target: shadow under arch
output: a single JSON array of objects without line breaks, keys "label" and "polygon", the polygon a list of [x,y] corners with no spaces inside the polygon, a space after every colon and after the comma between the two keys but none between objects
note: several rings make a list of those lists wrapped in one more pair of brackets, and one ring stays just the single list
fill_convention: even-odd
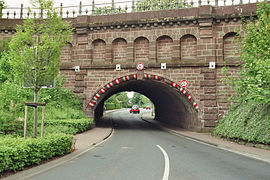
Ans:
[{"label": "shadow under arch", "polygon": [[166,78],[156,75],[146,73],[140,78],[138,78],[137,74],[130,74],[113,80],[97,91],[90,101],[88,106],[94,112],[95,120],[98,121],[103,113],[104,102],[111,96],[119,92],[128,91],[134,91],[143,94],[151,100],[155,106],[155,119],[159,121],[187,129],[196,129],[200,128],[200,125],[198,116],[199,112],[199,108],[194,98],[190,92],[176,83]]}]

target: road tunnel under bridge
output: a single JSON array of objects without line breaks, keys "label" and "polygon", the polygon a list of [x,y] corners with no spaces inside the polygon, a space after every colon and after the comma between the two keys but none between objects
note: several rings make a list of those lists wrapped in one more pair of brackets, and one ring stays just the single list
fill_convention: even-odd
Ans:
[{"label": "road tunnel under bridge", "polygon": [[126,91],[132,91],[140,93],[144,95],[150,99],[153,103],[155,107],[155,119],[162,122],[177,126],[182,128],[191,129],[197,129],[201,127],[198,116],[199,113],[197,104],[191,93],[174,82],[162,77],[156,75],[146,74],[142,74],[138,76],[137,74],[133,74],[125,76],[116,79],[106,84],[102,88],[98,90],[92,98],[88,105],[94,113],[95,119],[98,122],[103,113],[104,102],[111,96],[119,92]]}]

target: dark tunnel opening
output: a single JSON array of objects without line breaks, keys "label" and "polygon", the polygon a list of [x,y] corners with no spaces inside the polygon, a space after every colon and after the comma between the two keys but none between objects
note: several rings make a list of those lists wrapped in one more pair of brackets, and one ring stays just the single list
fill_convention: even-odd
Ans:
[{"label": "dark tunnel opening", "polygon": [[187,97],[180,92],[179,89],[175,88],[164,81],[158,81],[154,79],[143,79],[139,80],[135,79],[134,80],[126,81],[120,83],[106,90],[106,91],[97,103],[94,109],[94,114],[96,122],[102,117],[104,109],[104,102],[110,97],[115,94],[119,92],[128,91],[132,91],[137,92],[145,96],[151,100],[155,107],[155,119],[162,122],[182,128],[189,129],[196,129],[200,128],[198,120],[198,111],[194,107]]}]

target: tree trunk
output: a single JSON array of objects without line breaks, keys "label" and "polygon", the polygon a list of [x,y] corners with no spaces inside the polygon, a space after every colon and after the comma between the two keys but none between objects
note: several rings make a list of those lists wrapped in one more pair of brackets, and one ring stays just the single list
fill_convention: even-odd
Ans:
[{"label": "tree trunk", "polygon": [[[37,104],[34,108],[34,115],[33,130],[33,137],[35,138],[37,137],[37,133],[38,119],[38,108]],[[38,90],[35,90],[34,93],[34,103],[38,103]]]}]

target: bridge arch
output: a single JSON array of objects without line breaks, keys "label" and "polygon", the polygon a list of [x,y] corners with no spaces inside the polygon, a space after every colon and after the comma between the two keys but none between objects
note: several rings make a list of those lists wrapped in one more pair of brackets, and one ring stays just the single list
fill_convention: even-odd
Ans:
[{"label": "bridge arch", "polygon": [[119,92],[126,91],[134,91],[143,94],[151,100],[155,106],[155,118],[160,121],[166,123],[178,126],[179,127],[191,129],[196,129],[200,127],[200,123],[198,119],[200,112],[198,105],[196,100],[190,91],[182,87],[175,82],[165,77],[160,76],[156,74],[144,73],[146,74],[130,74],[123,76],[117,78],[107,83],[102,87],[96,91],[87,106],[94,112],[95,119],[97,122],[102,115],[104,103],[110,96]]}]

